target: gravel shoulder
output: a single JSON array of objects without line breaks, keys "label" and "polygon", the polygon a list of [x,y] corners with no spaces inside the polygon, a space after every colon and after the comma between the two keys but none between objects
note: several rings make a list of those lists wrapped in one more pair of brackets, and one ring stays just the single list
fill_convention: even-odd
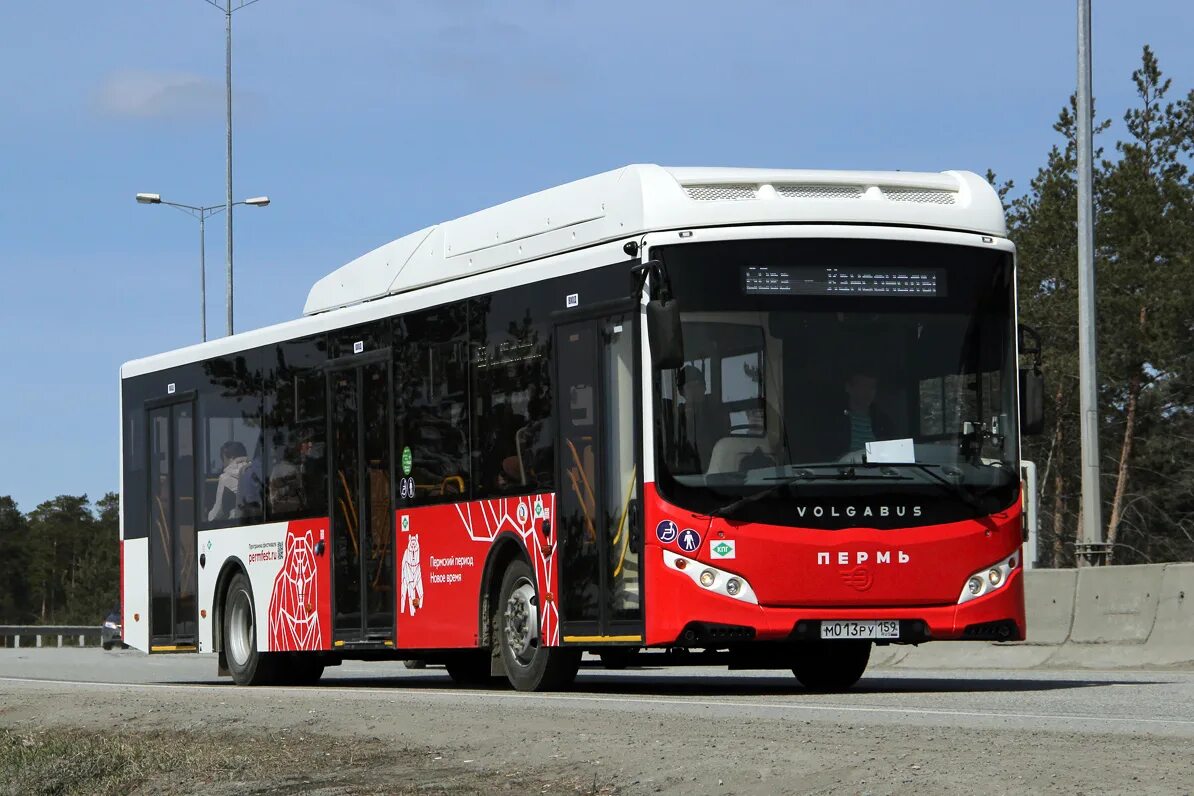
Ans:
[{"label": "gravel shoulder", "polygon": [[[292,792],[545,793],[956,793],[961,791],[1189,793],[1194,731],[1194,676],[1187,672],[1122,674],[1081,679],[1060,674],[1026,676],[1017,686],[1008,676],[878,675],[852,695],[813,697],[783,679],[720,673],[705,680],[685,671],[641,672],[620,679],[597,671],[582,674],[578,691],[568,696],[519,695],[503,690],[454,689],[440,671],[346,670],[317,688],[243,689],[205,678],[153,684],[158,667],[141,671],[141,684],[49,682],[0,655],[0,784],[16,794],[53,767],[19,769],[21,759],[59,755],[69,762],[70,748],[90,746],[133,773],[107,792],[246,793],[282,788]],[[175,754],[180,750],[204,750],[208,763]],[[147,659],[129,657],[128,674]]]}]

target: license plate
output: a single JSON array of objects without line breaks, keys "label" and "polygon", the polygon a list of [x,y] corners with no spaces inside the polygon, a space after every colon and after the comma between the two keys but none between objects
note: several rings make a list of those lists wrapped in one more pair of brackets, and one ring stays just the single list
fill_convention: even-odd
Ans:
[{"label": "license plate", "polygon": [[821,636],[822,640],[837,639],[899,639],[899,624],[898,620],[842,620],[838,621],[821,621]]}]

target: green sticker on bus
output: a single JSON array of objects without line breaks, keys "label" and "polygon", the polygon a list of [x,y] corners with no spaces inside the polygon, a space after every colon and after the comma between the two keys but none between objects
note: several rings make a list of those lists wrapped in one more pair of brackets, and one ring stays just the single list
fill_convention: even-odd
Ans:
[{"label": "green sticker on bus", "polygon": [[407,446],[403,448],[401,462],[404,475],[409,476],[412,469],[412,455],[410,447]]}]

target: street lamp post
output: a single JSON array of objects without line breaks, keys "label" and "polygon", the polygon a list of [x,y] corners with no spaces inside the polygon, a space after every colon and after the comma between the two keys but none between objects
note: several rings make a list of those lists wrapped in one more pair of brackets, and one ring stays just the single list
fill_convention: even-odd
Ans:
[{"label": "street lamp post", "polygon": [[226,88],[226,201],[224,207],[226,214],[226,285],[227,335],[231,336],[234,330],[233,321],[233,208],[237,203],[233,201],[232,170],[233,142],[232,130],[232,14],[259,0],[237,0],[235,7],[234,0],[204,0],[226,15],[226,61],[225,66]]},{"label": "street lamp post", "polygon": [[[171,206],[199,219],[200,225],[200,279],[202,340],[207,341],[206,318],[205,241],[205,223],[207,218],[227,209],[228,205],[194,206],[162,200],[160,194],[146,193],[136,193],[136,202],[143,204],[158,204]],[[270,199],[266,196],[260,196],[232,203],[234,205],[245,205],[263,207],[270,204]],[[229,317],[231,317],[231,303],[228,308]],[[227,300],[231,302],[231,292]],[[231,326],[228,331],[231,335]]]}]

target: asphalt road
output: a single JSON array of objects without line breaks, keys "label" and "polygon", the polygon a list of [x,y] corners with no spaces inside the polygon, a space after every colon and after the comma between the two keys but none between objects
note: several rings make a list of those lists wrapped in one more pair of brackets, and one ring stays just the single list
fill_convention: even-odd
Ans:
[{"label": "asphalt road", "polygon": [[133,651],[0,649],[0,727],[121,725],[178,730],[211,726],[251,732],[300,731],[374,740],[494,772],[530,761],[544,771],[593,772],[594,782],[619,792],[949,792],[996,789],[1014,792],[1132,792],[1189,793],[1194,786],[1194,671],[973,671],[872,669],[852,692],[835,695],[810,695],[783,672],[732,672],[711,668],[650,668],[613,672],[586,666],[570,693],[522,694],[502,689],[474,690],[454,687],[442,669],[407,670],[397,663],[350,663],[329,670],[320,686],[312,688],[246,689],[217,678],[211,656],[146,656]]}]

